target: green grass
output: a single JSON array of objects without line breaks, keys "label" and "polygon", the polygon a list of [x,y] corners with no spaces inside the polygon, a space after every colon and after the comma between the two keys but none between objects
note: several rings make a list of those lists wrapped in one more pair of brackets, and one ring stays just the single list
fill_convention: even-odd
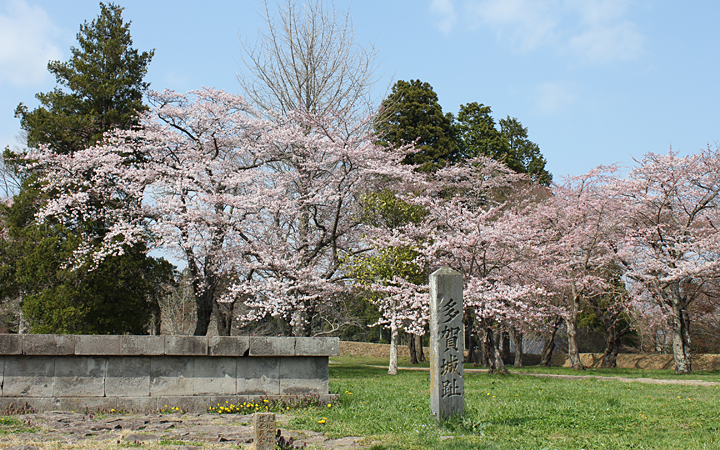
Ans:
[{"label": "green grass", "polygon": [[11,416],[0,416],[0,436],[9,434],[14,433],[19,433],[26,432],[31,433],[37,431],[37,428],[32,426],[27,422]]},{"label": "green grass", "polygon": [[[340,393],[341,405],[296,411],[289,425],[293,428],[317,430],[336,436],[365,436],[368,444],[375,444],[377,449],[609,449],[624,448],[647,449],[720,449],[720,387],[662,385],[598,380],[594,379],[572,380],[533,377],[515,374],[493,375],[482,373],[466,373],[466,415],[443,426],[439,426],[429,411],[429,373],[417,371],[402,371],[396,376],[388,376],[385,370],[346,362],[330,365],[331,391]],[[601,374],[648,377],[647,371],[630,371],[615,369]]]},{"label": "green grass", "polygon": [[[513,373],[522,372],[555,374],[589,376],[617,376],[631,378],[677,379],[678,380],[697,380],[713,382],[720,382],[720,371],[695,371],[689,374],[677,374],[672,370],[629,369],[615,368],[611,369],[599,368],[589,368],[584,371],[578,371],[565,367],[543,367],[533,366],[521,368],[507,367]],[[466,368],[471,368],[467,364]]]}]

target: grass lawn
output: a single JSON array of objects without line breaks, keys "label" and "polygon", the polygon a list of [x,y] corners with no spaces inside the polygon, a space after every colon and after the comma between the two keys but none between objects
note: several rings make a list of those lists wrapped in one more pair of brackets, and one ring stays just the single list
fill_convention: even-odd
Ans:
[{"label": "grass lawn", "polygon": [[[339,436],[365,436],[377,445],[373,449],[464,449],[468,448],[489,449],[720,449],[720,387],[663,385],[603,381],[594,379],[576,380],[531,377],[517,374],[497,375],[466,373],[466,416],[440,427],[429,413],[429,373],[419,371],[402,371],[396,376],[388,376],[386,369],[368,367],[364,364],[378,362],[345,357],[330,366],[331,391],[341,394],[341,404],[320,409],[299,410],[290,424],[293,428],[317,430]],[[649,377],[651,371],[614,369],[583,373],[588,375]],[[678,376],[664,371],[663,378],[700,379],[715,381],[720,378],[717,373]],[[575,374],[556,367],[549,372]]]}]

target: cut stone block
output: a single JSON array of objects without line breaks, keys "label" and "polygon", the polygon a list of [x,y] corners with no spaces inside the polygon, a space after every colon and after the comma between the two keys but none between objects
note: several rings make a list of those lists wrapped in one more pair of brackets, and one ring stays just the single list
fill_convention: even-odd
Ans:
[{"label": "cut stone block", "polygon": [[294,356],[296,339],[295,337],[252,337],[250,340],[250,345],[249,356]]},{"label": "cut stone block", "polygon": [[4,357],[0,357],[0,398],[3,394],[2,393],[3,382],[4,372],[4,367],[5,359]]},{"label": "cut stone block", "polygon": [[57,405],[56,410],[71,411],[82,413],[87,410],[89,412],[93,412],[106,409],[107,410],[116,409],[117,403],[116,399],[103,397],[56,397]]},{"label": "cut stone block", "polygon": [[206,336],[165,336],[165,355],[186,355],[203,356],[208,355],[208,341]]},{"label": "cut stone block", "polygon": [[75,355],[121,355],[121,336],[115,335],[75,335]]},{"label": "cut stone block", "polygon": [[0,334],[0,355],[18,355],[22,354],[22,335],[8,334]]},{"label": "cut stone block", "polygon": [[136,412],[135,411],[148,413],[160,410],[158,398],[154,397],[139,397],[128,397],[108,398],[114,401],[114,408],[118,411]]},{"label": "cut stone block", "polygon": [[179,396],[157,397],[157,410],[161,410],[175,412],[173,411],[181,412],[174,409],[174,408],[178,408],[179,410],[193,412],[207,412],[209,406],[211,406],[212,396]]},{"label": "cut stone block", "polygon": [[339,351],[340,343],[339,338],[335,337],[296,337],[295,352],[295,356],[334,356],[339,355]]},{"label": "cut stone block", "polygon": [[109,397],[133,397],[150,396],[150,363],[151,357],[109,357],[105,382],[105,395]]},{"label": "cut stone block", "polygon": [[237,393],[248,395],[279,395],[280,391],[279,374],[279,357],[256,357],[254,358],[237,358]]},{"label": "cut stone block", "polygon": [[54,358],[43,356],[7,358],[4,365],[3,390],[3,396],[34,397],[53,397],[53,382],[55,366]]},{"label": "cut stone block", "polygon": [[211,356],[233,356],[242,357],[249,349],[249,337],[219,336],[208,337],[208,354]]},{"label": "cut stone block", "polygon": [[255,413],[253,416],[253,446],[254,450],[274,450],[276,443],[276,418],[274,413]]},{"label": "cut stone block", "polygon": [[328,372],[327,357],[319,357],[297,358],[285,357],[287,358],[280,358],[279,365],[280,395],[289,395],[326,394],[329,389],[328,384],[329,376]]},{"label": "cut stone block", "polygon": [[160,355],[165,355],[165,336],[150,336],[128,335],[123,335],[121,338],[121,355],[143,355],[147,356]]},{"label": "cut stone block", "polygon": [[178,396],[193,395],[194,358],[186,357],[152,357],[150,361],[150,395],[154,397]]},{"label": "cut stone block", "polygon": [[70,335],[23,335],[22,351],[24,355],[70,355],[74,354],[74,336]]},{"label": "cut stone block", "polygon": [[237,388],[236,381],[237,367],[236,358],[228,357],[199,357],[194,359],[194,395],[232,395],[236,393]]},{"label": "cut stone block", "polygon": [[53,397],[39,397],[9,396],[7,397],[0,397],[0,411],[4,412],[9,408],[25,408],[34,410],[35,412],[60,410],[60,403],[58,399]]},{"label": "cut stone block", "polygon": [[53,396],[58,397],[105,397],[104,384],[107,366],[107,359],[99,357],[75,357],[73,358],[55,358],[55,362]]}]

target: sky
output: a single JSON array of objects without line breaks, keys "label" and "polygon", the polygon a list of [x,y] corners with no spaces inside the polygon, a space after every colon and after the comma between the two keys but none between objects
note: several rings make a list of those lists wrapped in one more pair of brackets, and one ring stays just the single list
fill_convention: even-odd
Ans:
[{"label": "sky", "polygon": [[[477,101],[491,107],[495,118],[517,117],[528,130],[529,138],[538,145],[556,182],[569,175],[581,175],[600,165],[618,163],[627,167],[647,152],[691,154],[720,143],[720,77],[720,34],[717,30],[720,2],[709,0],[687,2],[656,0],[334,0],[333,4],[340,17],[350,16],[357,45],[376,48],[378,68],[373,96],[379,104],[396,80],[419,79],[433,86],[444,112],[458,113],[459,105]],[[130,22],[135,49],[156,51],[145,80],[156,90],[170,89],[183,92],[206,86],[242,94],[237,78],[242,62],[241,39],[252,44],[265,25],[262,0],[208,1],[172,0],[116,0],[124,9],[123,17]],[[48,60],[68,60],[81,23],[93,20],[99,13],[99,2],[82,0],[0,0],[0,147],[19,145],[20,126],[13,113],[20,101],[32,109],[38,105],[34,94],[53,90],[55,78],[47,72]]]}]

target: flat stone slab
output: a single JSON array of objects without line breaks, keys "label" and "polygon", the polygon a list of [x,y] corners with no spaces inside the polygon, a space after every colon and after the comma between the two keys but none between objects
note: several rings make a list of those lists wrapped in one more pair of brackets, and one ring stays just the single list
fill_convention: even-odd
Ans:
[{"label": "flat stone slab", "polygon": [[[12,448],[27,450],[38,448],[48,448],[48,442],[68,443],[75,442],[86,448],[91,448],[92,443],[110,441],[130,445],[136,442],[156,444],[161,441],[177,441],[178,445],[168,445],[167,449],[229,449],[246,448],[253,442],[253,415],[183,414],[105,414],[101,416],[65,411],[52,411],[43,413],[16,415],[16,419],[30,421],[37,431],[30,433],[11,433],[0,436],[0,447],[6,448],[7,443],[12,442]],[[329,450],[352,450],[368,448],[377,443],[358,436],[330,439],[318,432],[288,430],[284,428],[290,419],[291,415],[277,414],[276,425],[286,439],[293,438],[295,445],[307,444],[307,448],[321,448]]]}]

